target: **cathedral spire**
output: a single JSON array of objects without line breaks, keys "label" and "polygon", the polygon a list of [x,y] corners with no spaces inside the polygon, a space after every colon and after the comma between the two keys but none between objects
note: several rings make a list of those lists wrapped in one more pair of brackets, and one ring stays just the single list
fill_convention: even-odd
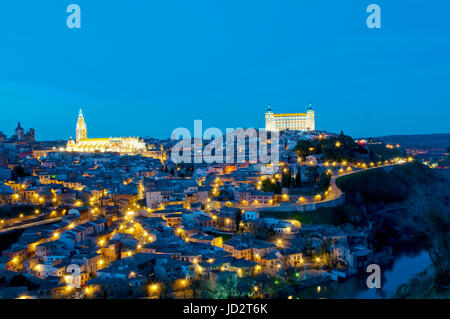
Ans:
[{"label": "cathedral spire", "polygon": [[87,139],[87,130],[86,125],[82,111],[81,107],[80,109],[76,127],[76,141],[78,141]]}]

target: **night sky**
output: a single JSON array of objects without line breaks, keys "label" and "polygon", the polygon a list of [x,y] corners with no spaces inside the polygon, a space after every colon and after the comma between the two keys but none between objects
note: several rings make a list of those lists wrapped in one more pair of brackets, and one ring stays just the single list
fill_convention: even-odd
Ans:
[{"label": "night sky", "polygon": [[[449,133],[450,102],[450,0],[421,1],[411,0],[282,1],[212,0],[142,0],[124,1],[82,0],[59,0],[31,1],[0,1],[0,131],[10,135],[20,120],[24,129],[35,128],[37,140],[64,139],[75,136],[75,126],[79,108],[83,109],[88,128],[88,137],[137,136],[169,137],[175,127],[186,127],[193,130],[193,119],[203,119],[203,127],[264,127],[264,112],[269,101],[274,112],[304,112],[311,99],[316,112],[316,128],[333,132],[343,132],[355,136],[374,136],[394,134]],[[371,3],[380,4],[382,12],[382,29],[369,29],[366,25],[366,7]],[[79,30],[66,28],[66,8],[71,2],[81,6],[82,26]]]}]

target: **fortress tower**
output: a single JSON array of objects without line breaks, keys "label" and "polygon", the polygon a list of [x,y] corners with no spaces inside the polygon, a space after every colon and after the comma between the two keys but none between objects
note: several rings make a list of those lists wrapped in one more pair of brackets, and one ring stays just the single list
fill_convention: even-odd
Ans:
[{"label": "fortress tower", "polygon": [[266,126],[266,131],[275,131],[274,126],[274,121],[273,116],[274,118],[274,114],[271,110],[271,107],[269,103],[267,109],[267,110],[265,114]]}]

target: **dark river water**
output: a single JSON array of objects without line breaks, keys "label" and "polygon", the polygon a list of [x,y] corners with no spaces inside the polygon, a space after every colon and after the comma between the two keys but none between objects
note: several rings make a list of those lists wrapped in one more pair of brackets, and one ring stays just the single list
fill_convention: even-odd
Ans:
[{"label": "dark river water", "polygon": [[331,282],[318,286],[310,287],[302,291],[298,296],[302,299],[330,298],[337,299],[375,299],[390,298],[396,291],[399,285],[403,284],[430,265],[431,261],[426,250],[414,253],[405,253],[397,256],[391,266],[385,269],[381,268],[382,276],[381,285],[381,289],[369,289],[366,284],[367,276],[357,276],[351,277],[343,282]]}]

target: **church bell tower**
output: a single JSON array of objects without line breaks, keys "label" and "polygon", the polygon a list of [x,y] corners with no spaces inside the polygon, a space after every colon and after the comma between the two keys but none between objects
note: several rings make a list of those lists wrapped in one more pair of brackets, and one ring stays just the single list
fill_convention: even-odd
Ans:
[{"label": "church bell tower", "polygon": [[80,109],[77,123],[76,128],[76,139],[77,143],[78,141],[87,139],[87,130],[86,125],[83,114],[81,109]]}]

